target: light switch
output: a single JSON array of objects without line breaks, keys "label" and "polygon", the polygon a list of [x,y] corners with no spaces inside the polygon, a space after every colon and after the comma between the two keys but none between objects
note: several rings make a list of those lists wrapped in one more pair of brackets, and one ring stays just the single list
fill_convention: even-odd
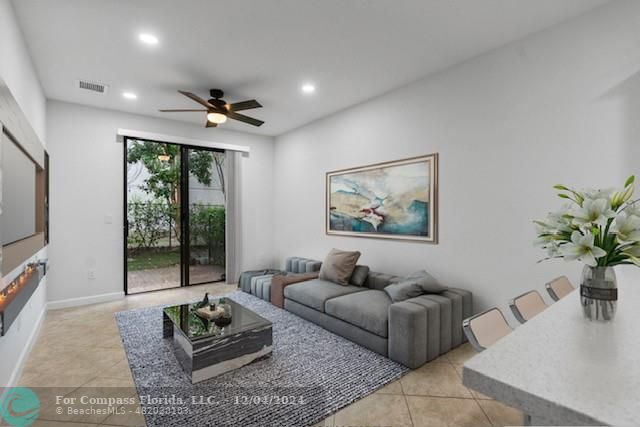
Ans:
[{"label": "light switch", "polygon": [[104,220],[105,224],[112,224],[113,222],[113,215],[108,215],[110,214],[106,215],[105,214]]}]

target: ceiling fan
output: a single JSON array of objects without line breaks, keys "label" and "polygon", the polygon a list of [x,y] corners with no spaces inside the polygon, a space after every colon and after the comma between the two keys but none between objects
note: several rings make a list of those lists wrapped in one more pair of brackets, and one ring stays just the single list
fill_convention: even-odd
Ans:
[{"label": "ceiling fan", "polygon": [[178,90],[178,92],[205,107],[204,109],[161,109],[160,112],[206,112],[207,122],[205,127],[215,127],[219,124],[225,123],[228,118],[240,121],[255,126],[260,126],[265,122],[236,112],[239,111],[257,108],[261,108],[263,106],[255,99],[229,104],[223,99],[224,93],[221,89],[211,89],[210,92],[211,99],[206,100],[190,92]]}]

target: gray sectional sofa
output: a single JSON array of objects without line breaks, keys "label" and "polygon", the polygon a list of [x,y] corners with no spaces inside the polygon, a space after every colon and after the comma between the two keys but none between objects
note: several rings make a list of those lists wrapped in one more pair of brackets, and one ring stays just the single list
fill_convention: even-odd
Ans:
[{"label": "gray sectional sofa", "polygon": [[[344,286],[320,279],[315,279],[289,285],[284,288],[284,305],[285,309],[328,330],[411,368],[416,368],[461,344],[466,340],[462,330],[462,320],[472,315],[472,293],[461,289],[451,288],[439,294],[426,294],[400,302],[393,302],[383,289],[388,285],[402,281],[402,277],[370,272],[363,286]],[[289,259],[286,268],[300,272],[298,267],[294,268],[294,259]],[[319,268],[319,261],[305,260],[313,268]],[[250,287],[242,290],[252,293]]]},{"label": "gray sectional sofa", "polygon": [[300,274],[314,272],[319,270],[321,266],[321,262],[304,258],[296,257],[291,257],[286,260],[285,270],[280,270],[268,269],[244,272],[240,277],[238,284],[242,290],[266,301],[271,301],[271,285],[272,279],[275,275],[286,274]]}]

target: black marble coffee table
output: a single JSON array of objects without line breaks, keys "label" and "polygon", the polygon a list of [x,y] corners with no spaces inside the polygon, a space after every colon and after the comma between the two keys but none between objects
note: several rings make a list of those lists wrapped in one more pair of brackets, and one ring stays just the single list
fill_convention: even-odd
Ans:
[{"label": "black marble coffee table", "polygon": [[244,366],[259,358],[269,355],[272,350],[272,323],[245,307],[228,298],[224,301],[231,305],[232,321],[228,326],[220,327],[216,326],[214,322],[202,318],[196,314],[197,304],[185,304],[163,308],[163,337],[172,340],[174,352],[185,372],[191,377],[192,384]]}]

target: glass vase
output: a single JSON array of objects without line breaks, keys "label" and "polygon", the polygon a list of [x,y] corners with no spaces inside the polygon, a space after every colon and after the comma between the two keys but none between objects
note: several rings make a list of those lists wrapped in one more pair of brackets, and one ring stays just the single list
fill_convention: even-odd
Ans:
[{"label": "glass vase", "polygon": [[615,272],[613,267],[593,267],[585,265],[582,274],[582,279],[580,288],[581,302],[585,318],[596,321],[605,322],[611,321],[615,317],[618,297],[617,280]]}]

